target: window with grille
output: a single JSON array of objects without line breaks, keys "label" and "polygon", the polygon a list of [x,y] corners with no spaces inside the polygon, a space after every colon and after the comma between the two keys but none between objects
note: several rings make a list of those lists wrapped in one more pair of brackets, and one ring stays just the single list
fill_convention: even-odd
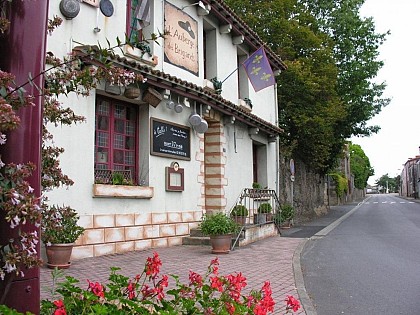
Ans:
[{"label": "window with grille", "polygon": [[127,182],[136,183],[137,165],[137,107],[119,101],[106,98],[98,97],[96,104],[95,139],[95,181],[98,183],[112,183],[113,175],[117,174]]}]

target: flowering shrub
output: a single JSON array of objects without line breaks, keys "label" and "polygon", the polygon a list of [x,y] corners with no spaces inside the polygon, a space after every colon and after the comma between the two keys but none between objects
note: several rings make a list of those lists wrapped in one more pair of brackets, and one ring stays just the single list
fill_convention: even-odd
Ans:
[{"label": "flowering shrub", "polygon": [[84,232],[84,228],[78,225],[77,222],[79,217],[76,211],[68,206],[58,207],[54,205],[45,208],[42,213],[41,234],[42,241],[48,246],[52,244],[56,244],[71,243],[75,242],[80,235]]},{"label": "flowering shrub", "polygon": [[[273,313],[275,304],[272,295],[270,284],[267,280],[261,289],[244,295],[243,290],[247,285],[245,277],[240,273],[236,273],[225,276],[219,274],[219,262],[217,258],[211,261],[206,273],[203,276],[190,270],[188,283],[181,283],[178,276],[172,274],[175,284],[168,289],[169,284],[168,275],[160,275],[161,260],[156,252],[152,257],[148,257],[142,272],[131,279],[116,272],[120,269],[112,267],[108,285],[88,280],[85,290],[79,287],[79,281],[71,277],[66,277],[65,281],[58,284],[58,288],[53,293],[54,301],[46,300],[42,301],[41,314],[67,315],[76,314],[215,314],[256,314],[260,315]],[[292,296],[288,296],[286,301],[285,313],[294,312],[300,308],[299,302]],[[56,270],[52,274],[56,278],[60,272]]]},{"label": "flowering shrub", "polygon": [[[35,229],[22,231],[22,227],[27,223],[39,226],[41,217],[38,197],[35,196],[34,191],[26,179],[30,177],[35,167],[32,163],[25,164],[5,163],[0,159],[0,201],[2,214],[4,219],[14,231],[15,237],[10,237],[6,243],[0,244],[0,280],[4,280],[6,274],[13,273],[17,276],[23,276],[24,267],[28,268],[39,265],[41,262],[37,255],[36,249],[38,242],[38,236]],[[20,120],[16,113],[16,109],[25,106],[32,106],[33,97],[29,96],[24,97],[22,90],[15,89],[14,80],[14,76],[0,70],[0,145],[4,145],[7,141],[6,132],[19,128]]]}]

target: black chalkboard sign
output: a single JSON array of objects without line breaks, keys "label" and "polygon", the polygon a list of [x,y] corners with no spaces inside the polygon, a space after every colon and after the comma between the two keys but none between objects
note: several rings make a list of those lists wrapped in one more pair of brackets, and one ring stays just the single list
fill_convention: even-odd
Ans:
[{"label": "black chalkboard sign", "polygon": [[187,160],[191,160],[190,150],[190,128],[155,118],[151,118],[151,133],[150,131],[151,139],[151,154],[154,155],[166,157],[175,157],[178,159]]}]

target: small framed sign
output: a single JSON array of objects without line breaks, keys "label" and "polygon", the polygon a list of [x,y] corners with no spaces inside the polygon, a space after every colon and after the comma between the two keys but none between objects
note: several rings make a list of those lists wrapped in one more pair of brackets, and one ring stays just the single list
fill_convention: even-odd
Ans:
[{"label": "small framed sign", "polygon": [[170,167],[166,167],[166,191],[184,191],[184,169],[179,167],[179,165],[177,162],[173,162]]}]

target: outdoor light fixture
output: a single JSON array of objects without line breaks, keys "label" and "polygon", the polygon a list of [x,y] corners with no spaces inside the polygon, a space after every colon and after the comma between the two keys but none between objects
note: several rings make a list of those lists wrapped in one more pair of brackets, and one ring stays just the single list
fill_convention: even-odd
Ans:
[{"label": "outdoor light fixture", "polygon": [[211,7],[210,5],[207,5],[202,2],[203,1],[198,1],[198,2],[185,6],[182,7],[181,10],[184,10],[185,8],[193,6],[198,5],[197,10],[198,15],[204,16],[202,15],[207,15],[210,13]]}]

